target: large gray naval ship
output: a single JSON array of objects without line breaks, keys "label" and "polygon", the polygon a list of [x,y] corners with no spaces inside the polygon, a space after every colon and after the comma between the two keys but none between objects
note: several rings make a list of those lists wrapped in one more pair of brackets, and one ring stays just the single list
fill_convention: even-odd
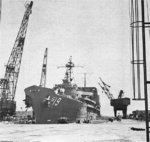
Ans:
[{"label": "large gray naval ship", "polygon": [[52,89],[44,87],[36,86],[31,86],[25,89],[25,96],[26,94],[25,103],[27,108],[32,106],[35,122],[35,123],[39,124],[56,123],[71,123],[76,122],[80,123],[84,122],[88,122],[91,120],[97,119],[100,115],[100,105],[98,92],[96,87],[79,87],[75,84],[72,83],[73,78],[72,77],[72,69],[75,67],[73,63],[71,57],[68,62],[65,66],[66,67],[66,71],[64,79],[62,80],[62,84],[58,84],[53,87]]}]

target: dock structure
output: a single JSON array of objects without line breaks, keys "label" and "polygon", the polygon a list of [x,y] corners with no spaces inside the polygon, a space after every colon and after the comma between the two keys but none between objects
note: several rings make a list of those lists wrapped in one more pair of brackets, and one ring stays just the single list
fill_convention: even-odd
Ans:
[{"label": "dock structure", "polygon": [[123,98],[124,92],[123,90],[120,90],[119,94],[117,99],[115,99],[113,95],[110,91],[110,87],[112,86],[107,85],[99,76],[100,82],[98,83],[101,88],[103,93],[105,93],[110,101],[110,105],[114,107],[114,114],[115,118],[117,115],[117,111],[120,110],[123,112],[123,118],[126,118],[127,116],[127,106],[130,105],[130,98],[124,97],[126,98]]},{"label": "dock structure", "polygon": [[110,103],[112,107],[113,105],[114,109],[114,116],[117,117],[117,111],[119,110],[120,111],[121,110],[123,114],[123,118],[126,118],[127,116],[127,106],[130,105],[130,98],[119,98],[117,99],[111,99]]}]

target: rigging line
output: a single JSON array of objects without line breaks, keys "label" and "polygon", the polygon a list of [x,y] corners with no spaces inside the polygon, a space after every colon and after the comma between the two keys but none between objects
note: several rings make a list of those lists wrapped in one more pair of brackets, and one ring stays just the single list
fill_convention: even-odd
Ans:
[{"label": "rigging line", "polygon": [[133,4],[133,0],[131,0],[131,13],[130,22],[133,23],[134,21],[134,11]]},{"label": "rigging line", "polygon": [[[148,0],[146,0],[147,13],[147,18],[149,23],[149,13],[148,8],[149,10],[148,4]],[[149,30],[149,39],[150,37],[150,28]]]},{"label": "rigging line", "polygon": [[131,19],[131,2],[130,1],[132,0],[128,0],[129,6],[129,14],[130,22],[132,22]]},{"label": "rigging line", "polygon": [[[132,64],[132,78],[133,92],[133,96],[135,100],[135,66],[136,65]],[[133,59],[131,60],[134,61],[134,28],[131,27],[131,40],[132,46],[131,50],[132,52],[132,56],[129,56]],[[133,22],[134,22],[134,11],[133,0],[131,0],[131,16],[130,21]]]},{"label": "rigging line", "polygon": [[[137,60],[139,60],[139,55],[140,57],[139,52],[139,27],[138,29],[139,23],[137,23],[136,34],[136,40],[137,54]],[[135,5],[136,5],[135,8],[136,6],[135,10],[136,14],[135,18],[137,18],[134,20],[139,21],[138,7],[138,1],[134,1],[136,2]]]},{"label": "rigging line", "polygon": [[[133,89],[133,93],[135,99],[135,64],[133,62],[132,67],[132,77]],[[131,40],[132,43],[132,61],[134,61],[134,29],[132,27],[131,32],[132,42]]]},{"label": "rigging line", "polygon": [[[141,89],[140,78],[140,64],[135,65],[137,66],[137,83],[138,95],[138,99],[142,98],[141,97],[141,91],[140,87]],[[137,23],[136,34],[136,52],[137,60],[139,61],[140,60],[139,45],[139,27],[138,29],[139,23]],[[139,21],[139,12],[138,7],[139,5],[137,0],[135,2],[135,20],[138,21]]]},{"label": "rigging line", "polygon": [[146,0],[146,4],[147,12],[148,23],[149,21],[149,13],[148,8],[149,10],[148,4],[148,0]]},{"label": "rigging line", "polygon": [[[138,61],[139,59],[139,27],[138,29],[139,23],[137,23],[137,28],[135,28],[135,32],[136,36],[135,34],[136,38],[135,36],[136,47],[135,45],[136,53],[136,57]],[[138,95],[138,98],[140,98],[140,71],[139,64],[136,64],[137,72],[136,70],[137,75],[136,73],[137,77],[137,89],[138,93],[137,91]],[[135,1],[135,21],[138,21],[139,20],[138,13],[138,1]]]},{"label": "rigging line", "polygon": [[[147,12],[147,18],[148,22],[147,20],[148,24],[150,22],[149,17],[149,7],[148,0],[146,0],[146,4]],[[150,27],[149,29],[149,40],[150,38]]]}]

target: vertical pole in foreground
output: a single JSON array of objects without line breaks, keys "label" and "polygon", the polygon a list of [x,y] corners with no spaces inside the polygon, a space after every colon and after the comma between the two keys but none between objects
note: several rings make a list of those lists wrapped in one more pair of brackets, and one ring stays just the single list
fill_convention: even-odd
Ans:
[{"label": "vertical pole in foreground", "polygon": [[146,60],[146,51],[145,36],[145,24],[144,9],[144,0],[141,0],[141,4],[142,16],[142,35],[143,49],[143,59],[144,65],[143,63],[144,68],[143,66],[144,70],[144,88],[145,102],[145,108],[146,122],[146,136],[147,142],[149,142],[149,127],[148,112],[148,100],[147,85],[147,75]]}]

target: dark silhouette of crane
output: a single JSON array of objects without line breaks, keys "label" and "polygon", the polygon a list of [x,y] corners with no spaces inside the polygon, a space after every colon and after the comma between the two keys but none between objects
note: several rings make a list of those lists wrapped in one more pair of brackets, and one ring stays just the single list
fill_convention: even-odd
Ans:
[{"label": "dark silhouette of crane", "polygon": [[26,6],[26,11],[25,11],[23,19],[17,36],[13,47],[7,64],[6,67],[4,78],[0,79],[0,118],[2,119],[7,115],[11,116],[15,114],[16,108],[16,102],[14,101],[16,90],[17,84],[20,68],[23,51],[24,44],[26,35],[29,18],[29,14],[30,15],[32,11],[31,11],[33,3],[32,0],[30,3],[26,3],[25,8]]},{"label": "dark silhouette of crane", "polygon": [[41,87],[45,87],[46,83],[46,79],[47,67],[47,61],[48,49],[46,48],[43,61],[42,71],[41,76],[40,85]]},{"label": "dark silhouette of crane", "polygon": [[105,83],[101,78],[99,78],[101,82],[100,84],[100,82],[98,83],[102,90],[107,96],[110,101],[110,105],[114,107],[114,114],[116,118],[117,114],[117,110],[122,110],[123,114],[123,118],[126,118],[127,116],[127,107],[130,103],[130,98],[122,98],[124,93],[123,90],[120,90],[119,94],[117,99],[114,99],[113,95],[110,91],[110,86]]}]

